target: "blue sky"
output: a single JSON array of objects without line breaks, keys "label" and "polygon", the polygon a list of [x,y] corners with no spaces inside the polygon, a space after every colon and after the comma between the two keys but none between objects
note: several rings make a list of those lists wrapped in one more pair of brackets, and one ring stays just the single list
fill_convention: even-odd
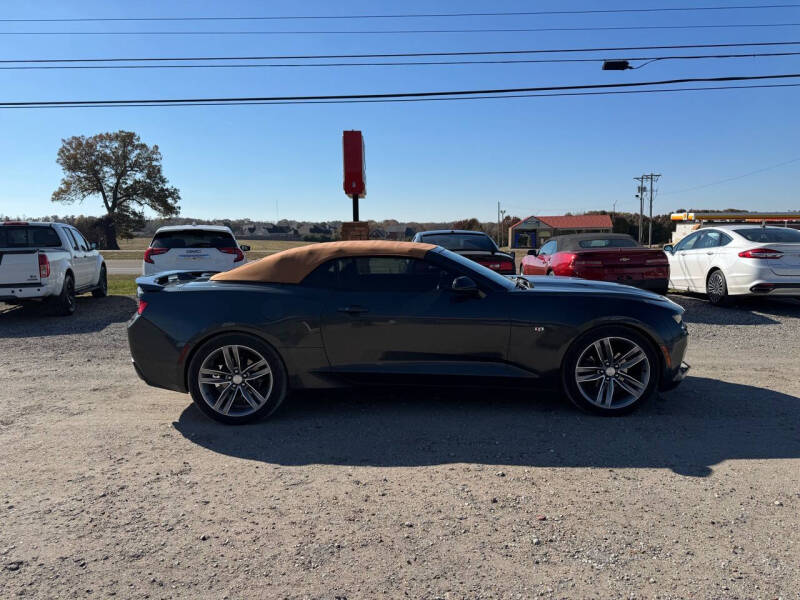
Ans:
[{"label": "blue sky", "polygon": [[[649,171],[662,172],[655,212],[685,208],[799,209],[800,161],[730,182],[681,193],[675,192],[800,158],[800,88],[394,104],[0,110],[0,213],[12,215],[101,214],[100,199],[73,206],[55,205],[49,200],[62,175],[54,160],[62,138],[121,129],[137,131],[147,143],[160,145],[166,177],[182,191],[182,215],[206,218],[229,218],[322,220],[350,218],[350,202],[341,190],[341,130],[362,129],[367,147],[368,197],[361,202],[361,219],[447,220],[473,216],[493,220],[498,199],[511,215],[552,214],[600,209],[634,210],[634,177]],[[1,101],[323,94],[469,89],[639,81],[675,78],[800,72],[800,56],[780,58],[659,62],[635,71],[602,72],[599,63],[282,69],[0,71]],[[0,55],[2,59],[345,53],[517,49],[799,40],[800,27],[781,28],[458,34],[179,36],[0,36]],[[800,9],[751,11],[438,19],[169,23],[0,23],[0,31],[285,30],[330,30],[504,27],[558,27],[800,22]],[[597,2],[463,1],[459,2],[403,1],[207,2],[3,1],[0,18],[289,15],[570,9],[597,8]],[[618,1],[613,8],[670,6],[669,0]]]}]

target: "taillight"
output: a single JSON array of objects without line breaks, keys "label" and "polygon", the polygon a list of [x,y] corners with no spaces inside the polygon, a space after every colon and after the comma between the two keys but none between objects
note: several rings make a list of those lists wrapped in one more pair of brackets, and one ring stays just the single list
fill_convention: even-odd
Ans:
[{"label": "taillight", "polygon": [[236,247],[226,247],[222,248],[218,248],[218,250],[224,253],[229,254],[235,254],[234,262],[238,262],[244,260],[244,255],[240,248]]},{"label": "taillight", "polygon": [[50,265],[48,257],[44,254],[39,253],[38,256],[39,272],[40,278],[45,278],[49,277],[50,273]]},{"label": "taillight", "polygon": [[780,251],[768,248],[757,248],[740,252],[738,256],[743,258],[766,259],[780,259],[784,254]]},{"label": "taillight", "polygon": [[139,299],[138,304],[137,310],[137,314],[141,315],[144,311],[146,308],[148,304],[146,301]]},{"label": "taillight", "polygon": [[165,253],[169,251],[169,248],[159,248],[149,247],[145,250],[144,257],[144,261],[151,264],[155,264],[154,263],[151,257],[156,255],[160,255]]}]

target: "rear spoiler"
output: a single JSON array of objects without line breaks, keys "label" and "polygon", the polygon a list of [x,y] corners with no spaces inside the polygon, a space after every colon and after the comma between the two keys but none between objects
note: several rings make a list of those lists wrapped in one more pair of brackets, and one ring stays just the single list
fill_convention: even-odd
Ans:
[{"label": "rear spoiler", "polygon": [[167,286],[171,284],[187,282],[216,274],[219,271],[188,271],[176,270],[174,271],[168,271],[149,276],[140,277],[135,280],[138,288],[142,291],[153,292],[161,291]]}]

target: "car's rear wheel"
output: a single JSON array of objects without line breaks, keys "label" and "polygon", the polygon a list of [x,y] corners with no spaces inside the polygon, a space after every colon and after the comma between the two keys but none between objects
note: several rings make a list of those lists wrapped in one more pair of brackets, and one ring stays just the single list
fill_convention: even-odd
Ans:
[{"label": "car's rear wheel", "polygon": [[280,406],[287,392],[287,378],[282,360],[270,345],[257,337],[241,334],[226,334],[212,339],[202,345],[191,360],[188,372],[188,384],[193,400],[202,411],[215,420],[230,424],[244,424],[269,416]]},{"label": "car's rear wheel", "polygon": [[721,270],[714,270],[708,275],[706,286],[707,296],[711,304],[721,306],[728,305],[730,297],[728,296],[727,283],[724,275]]},{"label": "car's rear wheel", "polygon": [[76,308],[75,285],[73,276],[68,272],[65,276],[63,285],[60,294],[52,298],[52,304],[54,312],[58,315],[63,316],[69,316],[73,314]]},{"label": "car's rear wheel", "polygon": [[562,368],[563,383],[568,396],[574,404],[585,411],[603,415],[617,415],[631,412],[656,393],[660,376],[660,366],[652,343],[642,335],[628,328],[612,326],[595,329],[580,337],[570,348]]},{"label": "car's rear wheel", "polygon": [[99,278],[98,285],[92,292],[92,296],[96,298],[107,297],[107,276],[106,267],[102,265]]}]

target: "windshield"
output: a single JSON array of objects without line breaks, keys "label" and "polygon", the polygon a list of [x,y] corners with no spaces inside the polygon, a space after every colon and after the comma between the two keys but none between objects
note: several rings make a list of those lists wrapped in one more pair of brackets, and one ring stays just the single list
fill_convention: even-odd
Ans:
[{"label": "windshield", "polygon": [[151,243],[151,247],[156,248],[228,248],[235,247],[236,243],[233,237],[230,233],[223,231],[197,230],[180,230],[178,231],[169,231],[157,233]]},{"label": "windshield", "polygon": [[441,253],[441,255],[458,264],[476,273],[482,277],[506,289],[515,289],[515,282],[478,263],[454,252],[444,249]]},{"label": "windshield", "polygon": [[763,243],[800,243],[800,231],[794,229],[771,227],[765,228],[758,228],[736,229],[735,232],[752,242]]},{"label": "windshield", "polygon": [[638,247],[637,242],[632,239],[626,238],[595,238],[597,239],[581,240],[578,245],[582,248],[625,248]]},{"label": "windshield", "polygon": [[473,234],[463,233],[444,233],[440,234],[423,235],[421,242],[438,245],[449,250],[458,251],[482,251],[493,252],[497,249],[494,243],[489,237],[484,234],[477,233]]},{"label": "windshield", "polygon": [[0,248],[28,248],[51,247],[60,247],[61,243],[60,239],[56,231],[52,227],[32,226],[2,226],[0,229]]}]

